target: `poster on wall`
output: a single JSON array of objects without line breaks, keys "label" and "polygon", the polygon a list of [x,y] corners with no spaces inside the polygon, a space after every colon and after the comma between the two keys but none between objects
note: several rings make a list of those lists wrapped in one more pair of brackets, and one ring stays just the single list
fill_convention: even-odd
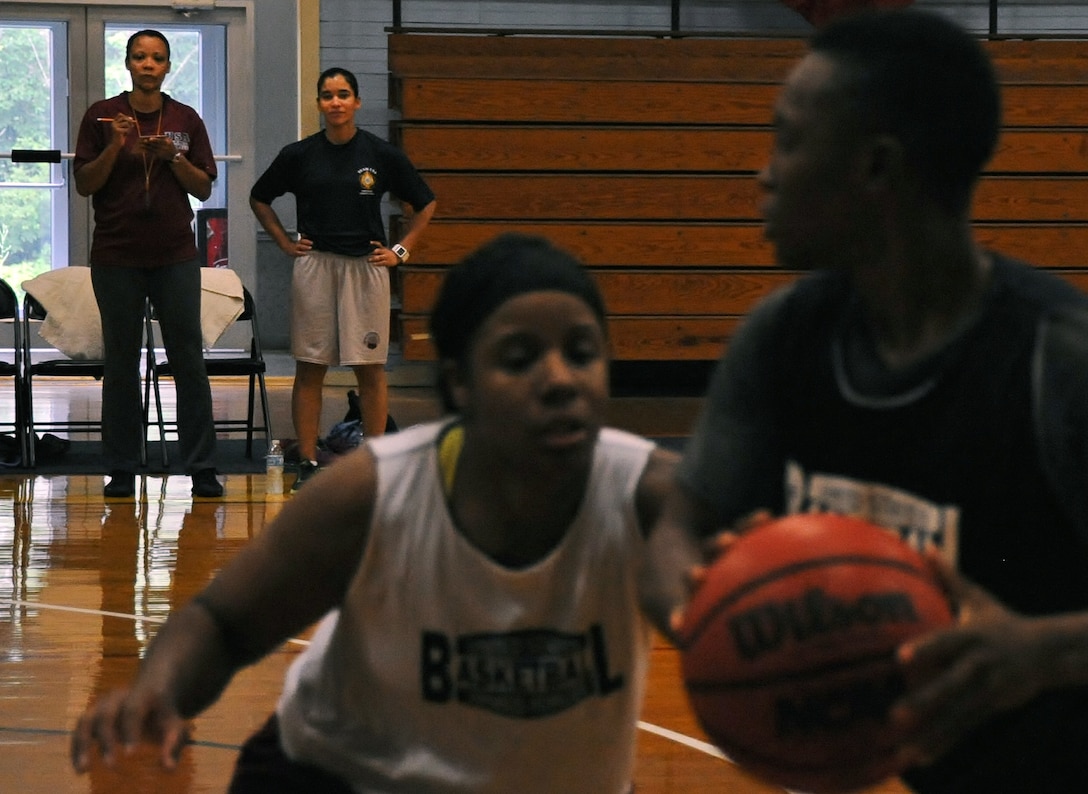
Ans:
[{"label": "poster on wall", "polygon": [[195,224],[195,230],[200,261],[203,266],[210,267],[224,268],[229,267],[228,236],[228,223],[227,210],[223,208],[205,208],[196,211]]}]

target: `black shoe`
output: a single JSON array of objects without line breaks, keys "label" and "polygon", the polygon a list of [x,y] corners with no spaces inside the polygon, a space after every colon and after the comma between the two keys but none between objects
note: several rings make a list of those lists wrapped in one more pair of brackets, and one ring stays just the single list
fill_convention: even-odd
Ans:
[{"label": "black shoe", "polygon": [[135,490],[135,477],[134,473],[122,470],[115,470],[110,472],[110,481],[104,486],[103,493],[104,497],[111,498],[130,498],[134,496]]},{"label": "black shoe", "polygon": [[216,476],[216,471],[213,467],[196,471],[192,476],[192,495],[199,497],[212,498],[221,497],[224,491],[222,485],[218,480]]},{"label": "black shoe", "polygon": [[316,461],[308,460],[303,460],[299,463],[297,476],[291,488],[292,493],[296,492],[311,478],[319,471],[319,465]]}]

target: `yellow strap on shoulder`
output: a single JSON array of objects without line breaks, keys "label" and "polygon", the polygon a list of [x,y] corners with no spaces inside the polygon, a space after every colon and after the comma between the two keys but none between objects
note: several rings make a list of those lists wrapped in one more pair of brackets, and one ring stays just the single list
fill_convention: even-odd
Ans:
[{"label": "yellow strap on shoulder", "polygon": [[451,495],[456,473],[457,465],[464,441],[464,430],[462,425],[458,423],[450,426],[443,434],[439,441],[438,454],[438,462],[442,478],[444,492],[447,498]]}]

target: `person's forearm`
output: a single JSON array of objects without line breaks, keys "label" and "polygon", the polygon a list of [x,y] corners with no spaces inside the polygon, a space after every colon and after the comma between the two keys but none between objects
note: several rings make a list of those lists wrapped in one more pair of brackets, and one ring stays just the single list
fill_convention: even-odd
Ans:
[{"label": "person's forearm", "polygon": [[1088,612],[1082,612],[1042,617],[1034,620],[1039,634],[1040,659],[1045,661],[1045,671],[1041,671],[1043,675],[1042,686],[1049,689],[1088,686]]},{"label": "person's forearm", "polygon": [[399,241],[401,245],[411,251],[415,245],[422,232],[426,228],[434,214],[437,202],[433,201],[420,211],[413,213]]},{"label": "person's forearm", "polygon": [[678,526],[660,522],[647,541],[645,561],[640,576],[640,598],[642,610],[658,630],[671,641],[677,642],[676,627],[672,623],[675,613],[686,604],[690,596],[688,575],[693,567],[704,562],[698,546],[687,532]]},{"label": "person's forearm", "polygon": [[208,611],[197,602],[190,602],[167,621],[155,637],[141,666],[136,687],[164,693],[183,717],[192,718],[216,701],[237,670],[245,663],[229,651],[219,627]]},{"label": "person's forearm", "polygon": [[274,209],[270,205],[255,199],[251,197],[249,202],[254,215],[262,227],[282,251],[291,253],[293,243]]},{"label": "person's forearm", "polygon": [[212,181],[208,173],[193,164],[183,155],[165,162],[174,176],[185,191],[199,200],[204,201],[211,195]]},{"label": "person's forearm", "polygon": [[686,606],[691,597],[693,584],[691,576],[696,567],[709,564],[707,543],[717,526],[710,508],[691,495],[683,486],[676,482],[665,498],[660,513],[646,541],[646,553],[640,579],[640,597],[643,610],[662,633],[674,642],[678,640],[673,622],[681,608]]},{"label": "person's forearm", "polygon": [[701,538],[698,532],[703,510],[678,486],[674,486],[664,500],[661,511],[646,540],[645,555],[639,582],[641,606],[644,612],[661,632],[672,641],[677,641],[673,621],[680,609],[686,605],[691,595],[690,575],[695,566],[703,565],[706,561]]},{"label": "person's forearm", "polygon": [[106,184],[113,169],[122,145],[116,142],[112,142],[100,154],[97,158],[82,165],[74,174],[75,185],[78,195],[87,196],[94,194]]}]

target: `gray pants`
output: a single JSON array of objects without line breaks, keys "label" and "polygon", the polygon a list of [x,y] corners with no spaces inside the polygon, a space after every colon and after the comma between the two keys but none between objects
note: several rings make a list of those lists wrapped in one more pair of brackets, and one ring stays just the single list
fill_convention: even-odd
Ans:
[{"label": "gray pants", "polygon": [[211,391],[204,363],[200,320],[201,282],[199,261],[195,260],[151,268],[98,265],[91,268],[92,283],[101,316],[105,355],[105,364],[102,388],[102,438],[107,469],[134,472],[139,465],[141,447],[144,442],[142,388],[144,301],[149,297],[160,323],[163,345],[173,369],[176,388],[179,441],[187,474],[214,467],[216,437],[213,423]]}]

